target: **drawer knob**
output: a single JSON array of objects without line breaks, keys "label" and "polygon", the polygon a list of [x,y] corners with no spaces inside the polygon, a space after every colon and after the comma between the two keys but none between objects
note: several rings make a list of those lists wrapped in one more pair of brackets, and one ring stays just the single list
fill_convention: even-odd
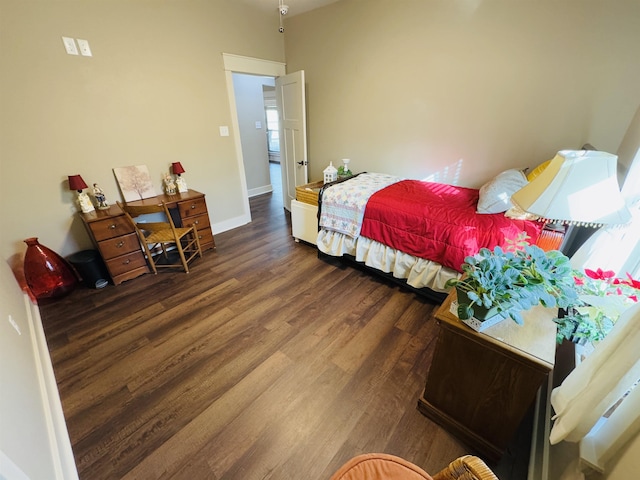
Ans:
[{"label": "drawer knob", "polygon": [[125,241],[121,241],[117,243],[116,246],[118,248],[119,248],[123,247],[125,243],[123,242]]},{"label": "drawer knob", "polygon": [[195,209],[196,207],[195,203],[194,205],[193,203],[191,206],[191,209]]},{"label": "drawer knob", "polygon": [[195,225],[199,224],[199,221],[197,220],[192,223]]},{"label": "drawer knob", "polygon": [[112,230],[116,229],[116,225],[115,224],[111,224],[109,227],[109,229],[113,229]]},{"label": "drawer knob", "polygon": [[132,260],[128,259],[124,261],[123,260],[123,265],[128,265],[131,261]]}]

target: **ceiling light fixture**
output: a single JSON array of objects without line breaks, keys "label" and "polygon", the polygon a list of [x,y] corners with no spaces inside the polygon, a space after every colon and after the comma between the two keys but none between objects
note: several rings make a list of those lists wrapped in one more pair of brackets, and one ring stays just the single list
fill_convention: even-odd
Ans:
[{"label": "ceiling light fixture", "polygon": [[289,6],[284,4],[283,5],[283,0],[279,0],[279,4],[278,8],[279,14],[280,23],[279,30],[280,33],[284,33],[283,18],[287,14],[289,10]]}]

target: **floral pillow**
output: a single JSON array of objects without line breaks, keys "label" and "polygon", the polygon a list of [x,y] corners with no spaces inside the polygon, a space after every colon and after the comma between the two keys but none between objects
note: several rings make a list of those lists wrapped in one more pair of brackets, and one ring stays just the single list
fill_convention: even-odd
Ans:
[{"label": "floral pillow", "polygon": [[477,213],[487,214],[503,213],[513,206],[511,202],[511,195],[523,187],[528,183],[527,178],[521,170],[514,169],[510,169],[499,174],[480,188],[479,193],[479,198],[477,206]]}]

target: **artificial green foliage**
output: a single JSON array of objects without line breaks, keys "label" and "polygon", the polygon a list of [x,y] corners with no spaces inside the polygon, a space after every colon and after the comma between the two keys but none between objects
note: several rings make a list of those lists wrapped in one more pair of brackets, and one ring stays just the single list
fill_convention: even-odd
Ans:
[{"label": "artificial green foliage", "polygon": [[498,246],[491,250],[485,247],[475,256],[466,257],[462,267],[463,275],[461,279],[452,279],[447,282],[447,287],[455,287],[467,293],[470,303],[458,303],[458,317],[465,320],[474,316],[474,306],[482,305],[486,308],[497,307],[497,314],[505,318],[509,317],[519,324],[523,323],[521,312],[529,309],[539,304],[548,307],[566,308],[576,302],[577,296],[569,259],[559,251],[545,251],[534,245],[530,245],[521,238],[507,250]]},{"label": "artificial green foliage", "polygon": [[604,339],[612,328],[615,322],[611,319],[602,315],[592,317],[588,314],[583,314],[579,312],[574,308],[569,308],[563,317],[558,317],[553,320],[557,325],[557,332],[556,339],[558,344],[566,340],[578,343],[590,342],[594,344]]},{"label": "artificial green foliage", "polygon": [[338,176],[343,177],[348,177],[353,175],[351,171],[346,166],[342,165],[343,166],[339,166],[338,171]]}]

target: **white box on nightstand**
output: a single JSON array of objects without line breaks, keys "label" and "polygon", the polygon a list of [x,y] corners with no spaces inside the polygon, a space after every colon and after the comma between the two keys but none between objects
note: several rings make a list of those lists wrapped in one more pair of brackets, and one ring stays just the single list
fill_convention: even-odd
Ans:
[{"label": "white box on nightstand", "polygon": [[313,205],[306,203],[300,202],[296,200],[292,200],[291,205],[292,233],[293,236],[296,241],[303,240],[316,246],[318,230],[318,221],[317,217],[318,209],[317,205]]}]

